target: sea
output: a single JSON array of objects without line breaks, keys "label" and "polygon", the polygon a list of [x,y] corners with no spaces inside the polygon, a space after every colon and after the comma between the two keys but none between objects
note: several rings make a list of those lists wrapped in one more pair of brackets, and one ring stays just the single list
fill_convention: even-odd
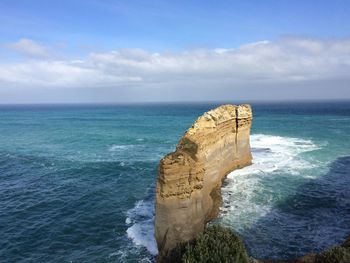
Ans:
[{"label": "sea", "polygon": [[[219,103],[75,105],[0,105],[0,262],[68,262],[155,262],[157,250],[153,234],[155,185],[158,162],[167,153],[174,150],[176,145],[188,127],[204,112],[216,107]],[[252,165],[229,174],[222,188],[223,201],[219,217],[212,223],[226,226],[237,232],[243,239],[249,255],[261,259],[289,259],[313,252],[318,252],[328,247],[341,243],[350,232],[350,101],[323,101],[314,102],[252,103],[254,117],[251,133]]]}]

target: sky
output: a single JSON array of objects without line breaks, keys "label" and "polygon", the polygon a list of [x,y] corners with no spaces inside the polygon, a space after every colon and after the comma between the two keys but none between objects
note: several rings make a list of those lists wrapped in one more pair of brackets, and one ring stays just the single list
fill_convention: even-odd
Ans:
[{"label": "sky", "polygon": [[276,0],[226,1],[192,0],[167,1],[155,0],[151,1],[73,0],[68,1],[2,0],[0,4],[0,103],[91,103],[195,101],[265,101],[350,99],[350,0],[300,0],[286,1]]}]

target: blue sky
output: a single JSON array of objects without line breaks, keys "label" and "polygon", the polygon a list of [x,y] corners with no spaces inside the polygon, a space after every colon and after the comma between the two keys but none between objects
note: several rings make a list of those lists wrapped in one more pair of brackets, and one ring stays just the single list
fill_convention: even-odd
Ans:
[{"label": "blue sky", "polygon": [[350,2],[337,0],[327,1],[322,0],[294,1],[204,1],[139,1],[130,0],[124,1],[103,1],[93,0],[72,1],[2,0],[0,6],[1,31],[0,36],[1,42],[11,42],[23,38],[34,39],[43,43],[64,45],[67,49],[73,52],[84,52],[84,47],[93,49],[142,48],[155,51],[199,48],[235,47],[247,43],[263,40],[273,40],[286,35],[314,37],[346,37],[350,35]]},{"label": "blue sky", "polygon": [[[109,94],[126,94],[120,100],[129,100],[136,97],[132,89],[143,90],[148,100],[168,100],[172,98],[154,97],[148,94],[159,94],[158,90],[176,90],[176,86],[184,83],[176,81],[183,76],[183,72],[196,68],[194,63],[203,63],[216,64],[218,70],[211,68],[213,89],[232,86],[251,89],[255,90],[254,85],[243,80],[221,83],[216,80],[239,74],[248,75],[247,79],[267,79],[271,76],[263,76],[266,72],[257,72],[257,63],[272,62],[266,55],[279,50],[272,58],[277,62],[269,67],[277,72],[282,71],[294,80],[299,79],[298,83],[278,83],[282,76],[275,76],[271,86],[279,84],[286,86],[286,94],[290,93],[291,86],[308,86],[306,82],[315,82],[309,86],[327,82],[331,79],[343,84],[339,92],[350,98],[346,74],[340,74],[348,69],[348,40],[350,36],[350,1],[311,1],[203,1],[112,1],[100,0],[71,1],[1,0],[0,5],[0,72],[0,94],[3,98],[0,102],[27,101],[18,94],[33,93],[47,94],[40,97],[40,101],[55,101],[53,97],[67,102],[65,95],[59,96],[65,88],[65,93],[82,94],[73,96],[76,101],[89,101],[85,93],[103,93],[102,101],[110,99]],[[324,68],[319,72],[312,72],[306,76],[292,68],[289,75],[283,64],[283,57],[291,52],[295,58],[291,63],[306,59],[305,67],[319,63],[326,66],[325,60],[333,61],[329,56],[320,61],[318,51],[324,56],[326,52],[337,60],[337,65],[332,68]],[[248,67],[245,60],[240,60],[243,54],[247,57],[259,57],[261,53],[255,55],[256,49],[251,47],[249,56],[242,47],[260,42],[258,50],[264,50],[264,57],[255,61]],[[153,67],[163,68],[159,63],[166,63],[164,67],[177,60],[175,67],[164,73],[168,80],[159,79],[153,82],[148,79],[155,79],[163,72]],[[93,71],[97,79],[102,79],[84,90],[84,75]],[[196,71],[184,80],[200,85],[200,74]],[[145,69],[144,64],[131,68],[136,62],[147,57],[149,66]],[[312,97],[316,87],[305,88],[307,99]],[[42,69],[51,66],[58,71],[54,74]],[[196,88],[194,84],[191,98],[195,100]],[[275,97],[271,90],[271,99],[283,99],[284,96]],[[317,76],[322,76],[327,73],[331,76],[325,80]],[[227,73],[232,64],[238,69]],[[210,99],[214,97],[208,91],[208,96],[200,99]],[[58,78],[73,79],[63,83]],[[246,98],[257,99],[248,92]],[[238,68],[247,66],[246,71],[242,72]],[[72,70],[80,75],[69,75]],[[110,60],[106,61],[107,56],[115,56]],[[228,54],[218,53],[219,49],[224,51]],[[204,66],[201,73],[206,75]],[[205,54],[197,54],[201,49]],[[81,60],[82,64],[77,64],[76,60]],[[99,65],[98,73],[94,65]],[[83,72],[88,66],[90,71]],[[15,78],[24,80],[19,83]],[[109,72],[108,68],[113,69],[113,73]],[[177,100],[181,100],[181,96],[177,96]],[[160,54],[160,59],[154,55]],[[172,74],[177,70],[178,75]],[[268,85],[264,82],[261,86]]]}]

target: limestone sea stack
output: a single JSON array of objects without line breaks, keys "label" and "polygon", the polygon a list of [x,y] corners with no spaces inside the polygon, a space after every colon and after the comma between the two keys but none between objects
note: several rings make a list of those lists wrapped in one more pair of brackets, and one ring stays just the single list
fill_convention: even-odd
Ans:
[{"label": "limestone sea stack", "polygon": [[200,116],[184,135],[176,147],[176,151],[168,154],[159,163],[156,193],[155,235],[160,257],[166,257],[169,251],[179,243],[191,240],[204,230],[205,224],[209,221],[217,217],[221,203],[221,188],[222,182],[226,175],[234,170],[251,164],[252,158],[250,148],[250,131],[252,120],[252,111],[249,105],[224,105],[209,111]]}]

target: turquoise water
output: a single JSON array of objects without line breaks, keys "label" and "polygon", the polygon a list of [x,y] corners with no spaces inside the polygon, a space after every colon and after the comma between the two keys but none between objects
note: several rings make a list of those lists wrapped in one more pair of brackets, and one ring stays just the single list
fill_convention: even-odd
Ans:
[{"label": "turquoise water", "polygon": [[[172,105],[117,105],[0,106],[0,262],[153,262],[157,251],[153,240],[154,188],[158,161],[163,155],[172,150],[185,131],[200,114],[217,105],[201,104]],[[252,166],[236,171],[229,175],[223,188],[224,203],[217,221],[238,231],[243,237],[251,255],[261,258],[289,258],[313,251],[317,251],[341,241],[350,230],[350,102],[328,103],[253,104],[254,116],[251,140],[254,162]]]}]

